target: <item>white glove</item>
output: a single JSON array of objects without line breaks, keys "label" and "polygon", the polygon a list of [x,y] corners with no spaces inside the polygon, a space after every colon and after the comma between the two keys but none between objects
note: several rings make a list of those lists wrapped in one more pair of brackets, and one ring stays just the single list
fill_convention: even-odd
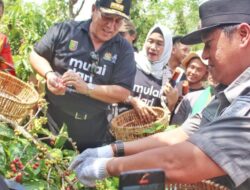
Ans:
[{"label": "white glove", "polygon": [[69,170],[75,170],[76,168],[77,167],[87,159],[91,157],[98,158],[110,158],[114,156],[114,153],[112,148],[111,145],[107,145],[105,146],[104,146],[96,148],[91,148],[87,149],[77,156],[75,158],[72,162],[69,167]]},{"label": "white glove", "polygon": [[98,180],[105,179],[103,178],[109,177],[109,175],[106,168],[107,163],[111,158],[96,158],[91,157],[87,158],[79,165],[75,168],[75,171],[79,181],[85,185],[90,187],[94,187],[95,185],[95,181]]}]

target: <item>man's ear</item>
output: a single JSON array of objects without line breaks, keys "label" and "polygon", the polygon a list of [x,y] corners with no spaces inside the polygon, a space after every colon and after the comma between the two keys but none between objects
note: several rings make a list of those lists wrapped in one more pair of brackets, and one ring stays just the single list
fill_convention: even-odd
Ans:
[{"label": "man's ear", "polygon": [[91,17],[92,19],[93,15],[94,12],[97,8],[95,4],[93,4],[92,7]]},{"label": "man's ear", "polygon": [[241,41],[241,42],[240,46],[243,47],[248,46],[250,43],[250,25],[246,23],[243,23],[239,25],[239,33]]},{"label": "man's ear", "polygon": [[176,49],[175,44],[172,48],[171,54],[175,54],[176,53]]},{"label": "man's ear", "polygon": [[93,4],[92,7],[92,15],[93,13],[96,9],[97,9],[95,4]]}]

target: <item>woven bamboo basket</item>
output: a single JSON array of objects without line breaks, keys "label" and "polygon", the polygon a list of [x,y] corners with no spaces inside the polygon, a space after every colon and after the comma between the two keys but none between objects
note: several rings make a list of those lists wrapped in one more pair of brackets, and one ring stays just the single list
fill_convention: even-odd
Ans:
[{"label": "woven bamboo basket", "polygon": [[197,183],[191,184],[167,184],[166,189],[167,190],[229,190],[228,188],[222,185],[216,183],[209,180],[204,180],[202,181]]},{"label": "woven bamboo basket", "polygon": [[149,123],[140,120],[134,109],[130,110],[127,111],[123,113],[112,119],[111,124],[111,132],[115,137],[118,140],[129,141],[148,136],[158,132],[164,131],[168,125],[169,119],[169,111],[165,109],[158,107],[153,107],[153,109],[157,114],[157,120],[153,122]]},{"label": "woven bamboo basket", "polygon": [[26,83],[22,81],[16,77],[6,73],[0,71],[0,114],[11,120],[15,120],[15,121],[28,115],[30,111],[34,106],[37,102],[39,98],[39,96],[36,90]]}]

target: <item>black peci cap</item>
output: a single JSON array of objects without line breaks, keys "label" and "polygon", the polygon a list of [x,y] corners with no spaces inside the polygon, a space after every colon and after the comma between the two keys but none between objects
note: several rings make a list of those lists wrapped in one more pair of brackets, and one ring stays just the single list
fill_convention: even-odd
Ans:
[{"label": "black peci cap", "polygon": [[181,42],[188,45],[200,43],[202,42],[201,37],[202,32],[207,31],[213,28],[215,28],[219,26],[229,24],[250,23],[250,0],[209,0],[200,5],[199,9],[199,13],[201,21],[201,25],[200,29],[189,34],[188,34],[181,39]]},{"label": "black peci cap", "polygon": [[96,5],[101,11],[105,13],[118,15],[123,17],[127,19],[129,19],[131,3],[131,0],[96,0]]}]

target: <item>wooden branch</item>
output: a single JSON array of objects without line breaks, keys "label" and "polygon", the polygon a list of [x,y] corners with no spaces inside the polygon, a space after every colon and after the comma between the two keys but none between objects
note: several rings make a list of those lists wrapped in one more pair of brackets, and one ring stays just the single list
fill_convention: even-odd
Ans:
[{"label": "wooden branch", "polygon": [[[0,114],[0,121],[2,121],[6,123],[10,124],[13,129],[21,133],[26,139],[31,140],[37,146],[43,146],[43,142],[38,139],[37,139],[30,134],[23,126],[18,125],[16,122],[9,119]],[[65,176],[63,170],[56,164],[55,163],[55,167],[61,177],[63,177],[67,183],[74,189],[72,190],[77,190],[73,187],[74,183],[68,178],[70,177]],[[51,160],[55,159],[51,156],[51,154],[50,153],[46,153],[46,157]]]},{"label": "wooden branch", "polygon": [[83,0],[81,4],[79,9],[78,9],[74,15],[74,18],[79,15],[80,12],[85,2],[85,0]]}]

